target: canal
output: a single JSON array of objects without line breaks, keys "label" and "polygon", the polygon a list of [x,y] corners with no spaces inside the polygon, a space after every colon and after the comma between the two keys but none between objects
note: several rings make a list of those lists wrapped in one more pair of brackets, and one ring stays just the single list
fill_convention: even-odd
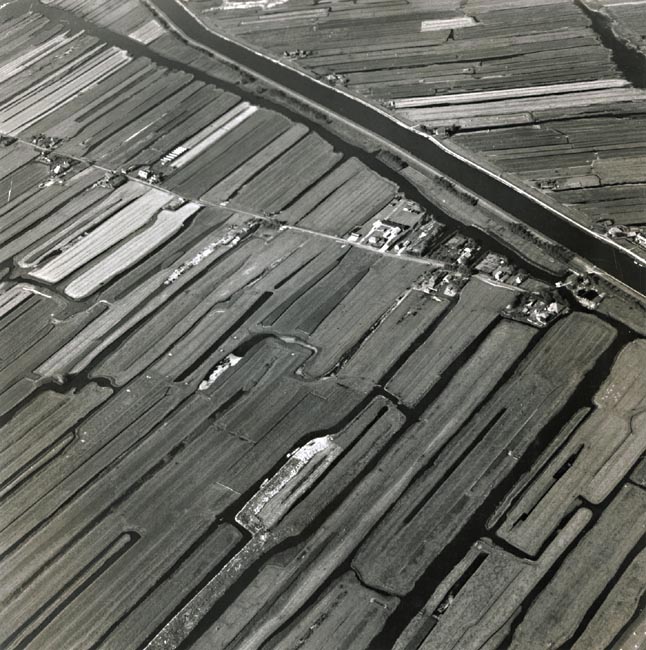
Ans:
[{"label": "canal", "polygon": [[639,264],[633,256],[609,242],[604,242],[585,229],[570,222],[544,205],[493,175],[462,159],[422,134],[414,131],[377,110],[289,67],[278,63],[242,45],[208,30],[183,6],[175,0],[148,0],[175,27],[188,38],[228,58],[262,76],[316,103],[407,151],[443,174],[506,211],[533,228],[561,244],[638,291],[643,292],[646,287],[646,266]]}]

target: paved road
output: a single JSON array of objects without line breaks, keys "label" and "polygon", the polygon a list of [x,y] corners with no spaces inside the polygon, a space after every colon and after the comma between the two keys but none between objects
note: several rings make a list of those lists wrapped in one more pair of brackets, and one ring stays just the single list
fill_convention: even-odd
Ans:
[{"label": "paved road", "polygon": [[383,110],[301,72],[278,60],[207,28],[177,0],[148,0],[151,6],[166,18],[168,23],[189,39],[241,65],[300,96],[318,105],[326,111],[353,123],[415,156],[423,162],[565,246],[638,291],[646,292],[646,266],[639,263],[637,257],[614,243],[601,237],[517,186],[447,148],[443,143],[417,131]]}]

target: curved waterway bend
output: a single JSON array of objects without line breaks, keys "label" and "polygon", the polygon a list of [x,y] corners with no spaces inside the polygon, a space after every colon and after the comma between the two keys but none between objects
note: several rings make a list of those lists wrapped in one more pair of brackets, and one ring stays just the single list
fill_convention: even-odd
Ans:
[{"label": "curved waterway bend", "polygon": [[187,38],[233,61],[320,106],[330,113],[349,121],[405,150],[451,179],[506,211],[528,225],[563,245],[636,290],[642,292],[646,289],[646,266],[640,264],[635,256],[610,241],[602,239],[596,234],[512,184],[450,150],[439,142],[405,124],[389,114],[346,93],[209,29],[176,0],[147,0],[168,22]]}]

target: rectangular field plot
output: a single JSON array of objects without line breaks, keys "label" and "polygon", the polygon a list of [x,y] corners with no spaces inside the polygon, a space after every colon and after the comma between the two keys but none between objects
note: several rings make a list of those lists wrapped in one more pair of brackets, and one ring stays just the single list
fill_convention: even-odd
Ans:
[{"label": "rectangular field plot", "polygon": [[[336,650],[614,650],[631,647],[643,632],[646,504],[646,412],[642,302],[617,291],[607,276],[576,277],[585,264],[557,242],[536,236],[517,219],[391,149],[364,151],[367,140],[287,101],[261,79],[182,40],[152,4],[131,0],[49,0],[0,4],[0,220],[0,645],[5,650]],[[620,231],[640,227],[643,91],[627,82],[579,5],[568,0],[360,0],[356,2],[189,0],[184,4],[205,23],[363,98],[421,122],[444,138],[482,155],[586,215],[595,228],[608,217]],[[605,295],[598,306],[586,298],[592,285]]]}]

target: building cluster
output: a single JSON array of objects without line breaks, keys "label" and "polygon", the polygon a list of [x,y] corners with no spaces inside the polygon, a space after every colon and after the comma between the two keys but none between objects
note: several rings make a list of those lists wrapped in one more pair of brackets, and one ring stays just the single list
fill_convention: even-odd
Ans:
[{"label": "building cluster", "polygon": [[564,281],[556,283],[557,288],[563,287],[568,290],[574,299],[582,306],[590,310],[596,310],[606,295],[597,285],[597,280],[594,276],[572,272]]},{"label": "building cluster", "polygon": [[424,124],[419,124],[414,126],[414,129],[421,132],[432,135],[438,138],[447,138],[459,132],[461,128],[457,125],[431,126]]},{"label": "building cluster", "polygon": [[172,272],[164,282],[165,286],[171,284],[179,279],[185,272],[201,263],[204,259],[208,257],[219,247],[225,246],[231,248],[237,246],[240,242],[258,229],[262,223],[260,219],[255,218],[247,221],[241,225],[231,226],[223,236],[217,240],[212,242],[207,246],[194,255],[191,259],[183,263]]},{"label": "building cluster", "polygon": [[434,257],[439,260],[447,264],[459,267],[468,267],[476,260],[477,254],[481,251],[481,247],[475,240],[460,233],[455,233],[434,252]]},{"label": "building cluster", "polygon": [[445,230],[445,226],[428,213],[416,202],[397,194],[380,212],[375,215],[376,219],[369,224],[354,230],[348,235],[347,240],[351,242],[369,246],[382,252],[391,251],[398,254],[404,254],[424,257],[436,245]]},{"label": "building cluster", "polygon": [[55,149],[62,141],[62,139],[54,136],[49,136],[45,134],[39,133],[31,137],[31,144],[40,149],[47,152]]},{"label": "building cluster", "polygon": [[520,285],[529,276],[523,271],[518,269],[503,256],[494,252],[486,254],[474,267],[476,271],[489,276],[495,281],[512,285]]},{"label": "building cluster", "polygon": [[126,174],[122,172],[106,172],[104,176],[93,185],[96,187],[110,188],[115,189],[125,184],[128,180]]},{"label": "building cluster", "polygon": [[428,219],[423,220],[422,224],[410,234],[409,238],[404,241],[403,245],[407,253],[416,256],[423,256],[429,252],[445,231],[445,226],[428,214]]},{"label": "building cluster", "polygon": [[36,161],[49,165],[49,169],[48,178],[39,184],[39,187],[46,187],[55,183],[62,184],[65,176],[75,164],[75,160],[64,156],[54,155],[51,153],[42,151]]},{"label": "building cluster", "polygon": [[470,273],[455,269],[443,268],[438,268],[426,273],[413,284],[412,289],[428,294],[439,294],[447,298],[455,298],[470,278]]},{"label": "building cluster", "polygon": [[558,318],[567,314],[569,310],[567,303],[555,290],[519,294],[514,301],[506,306],[501,313],[503,317],[526,323],[539,328],[545,328]]},{"label": "building cluster", "polygon": [[[567,299],[561,289],[566,290],[571,297],[582,306],[590,310],[596,310],[605,296],[598,286],[595,276],[573,273],[564,280],[556,283],[553,288],[544,284],[541,290],[525,291],[517,295],[515,299],[504,308],[501,315],[506,318],[519,321],[543,329],[560,317],[569,313],[570,309]],[[425,273],[412,285],[412,289],[431,295],[438,295],[449,299],[456,298],[475,270],[481,275],[485,275],[500,283],[512,286],[520,286],[528,279],[528,274],[510,263],[505,257],[495,253],[487,253],[472,269],[464,265],[448,265],[442,268],[436,268]]]},{"label": "building cluster", "polygon": [[605,219],[597,224],[598,228],[608,237],[612,239],[631,241],[646,250],[646,227],[640,226],[631,226],[616,224],[610,219]]},{"label": "building cluster", "polygon": [[138,178],[152,184],[159,184],[163,179],[163,175],[155,170],[150,166],[143,166],[137,170],[137,178]]},{"label": "building cluster", "polygon": [[417,281],[413,288],[428,294],[439,294],[449,298],[456,297],[474,272],[487,276],[495,281],[513,286],[519,286],[528,278],[527,273],[511,264],[504,256],[491,252],[482,256],[482,246],[474,239],[457,232],[450,235],[445,241],[440,241],[446,227],[428,214],[417,204],[411,201],[402,202],[401,197],[395,197],[392,202],[376,216],[382,216],[362,229],[355,230],[347,238],[350,242],[368,246],[382,252],[391,251],[395,253],[422,256],[430,255],[433,260],[442,264],[442,268],[435,268]]},{"label": "building cluster", "polygon": [[295,60],[298,59],[304,59],[312,54],[312,50],[297,49],[292,50],[284,50],[281,55],[286,58]]},{"label": "building cluster", "polygon": [[370,246],[382,252],[388,251],[401,234],[403,230],[403,226],[390,221],[377,219],[372,224],[369,233],[364,237],[357,231],[352,232],[348,238],[348,241],[362,243]]},{"label": "building cluster", "polygon": [[339,73],[330,73],[326,74],[324,78],[326,82],[333,86],[347,86],[349,82],[348,78],[344,75]]}]

